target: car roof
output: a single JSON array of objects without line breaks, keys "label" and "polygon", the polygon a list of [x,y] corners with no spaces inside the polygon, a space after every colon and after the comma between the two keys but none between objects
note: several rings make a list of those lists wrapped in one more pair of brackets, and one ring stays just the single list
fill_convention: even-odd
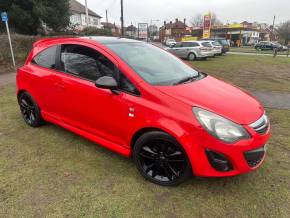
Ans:
[{"label": "car roof", "polygon": [[85,37],[80,37],[80,38],[93,40],[98,42],[99,43],[104,45],[108,44],[112,44],[127,43],[142,43],[141,41],[125,38],[117,37],[113,37],[97,36],[83,36]]}]

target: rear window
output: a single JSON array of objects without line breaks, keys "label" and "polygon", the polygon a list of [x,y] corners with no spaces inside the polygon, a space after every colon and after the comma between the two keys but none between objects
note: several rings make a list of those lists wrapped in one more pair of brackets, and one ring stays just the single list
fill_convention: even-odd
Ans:
[{"label": "rear window", "polygon": [[220,39],[222,40],[219,40],[219,43],[222,45],[228,45],[228,41],[224,39]]},{"label": "rear window", "polygon": [[55,64],[56,54],[57,46],[53,46],[46,49],[38,54],[33,58],[32,63],[43,67],[53,69],[55,68]]},{"label": "rear window", "polygon": [[210,43],[208,42],[202,42],[202,44],[201,42],[202,46],[207,47],[212,47]]}]

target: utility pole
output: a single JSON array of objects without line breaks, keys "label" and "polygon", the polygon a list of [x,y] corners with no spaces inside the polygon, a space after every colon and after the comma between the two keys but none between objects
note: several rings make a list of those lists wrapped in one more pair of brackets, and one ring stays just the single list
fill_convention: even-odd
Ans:
[{"label": "utility pole", "polygon": [[272,30],[274,31],[275,22],[276,18],[276,16],[274,16],[273,21]]},{"label": "utility pole", "polygon": [[86,24],[88,28],[89,25],[89,18],[88,13],[87,0],[85,0],[85,4],[86,16]]},{"label": "utility pole", "polygon": [[123,9],[123,0],[121,0],[121,36],[124,37],[124,24]]},{"label": "utility pole", "polygon": [[106,23],[105,27],[108,27],[108,10],[106,8]]}]

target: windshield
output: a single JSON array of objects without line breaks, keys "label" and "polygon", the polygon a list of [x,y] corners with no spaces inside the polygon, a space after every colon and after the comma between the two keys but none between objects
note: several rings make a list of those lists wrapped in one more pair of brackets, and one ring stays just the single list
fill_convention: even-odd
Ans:
[{"label": "windshield", "polygon": [[137,42],[135,43],[125,43],[107,44],[107,46],[113,51],[121,58],[141,77],[150,84],[155,85],[173,85],[178,83],[178,82],[190,77],[197,77],[199,73],[184,63],[179,59],[173,55],[155,46],[149,44]]}]

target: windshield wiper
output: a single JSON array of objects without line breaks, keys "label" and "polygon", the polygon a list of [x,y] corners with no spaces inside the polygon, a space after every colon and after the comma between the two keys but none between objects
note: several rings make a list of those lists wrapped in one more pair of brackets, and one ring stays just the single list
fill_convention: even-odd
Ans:
[{"label": "windshield wiper", "polygon": [[173,84],[174,85],[182,84],[190,82],[199,77],[199,74],[195,76],[189,76],[182,79],[178,81]]}]

